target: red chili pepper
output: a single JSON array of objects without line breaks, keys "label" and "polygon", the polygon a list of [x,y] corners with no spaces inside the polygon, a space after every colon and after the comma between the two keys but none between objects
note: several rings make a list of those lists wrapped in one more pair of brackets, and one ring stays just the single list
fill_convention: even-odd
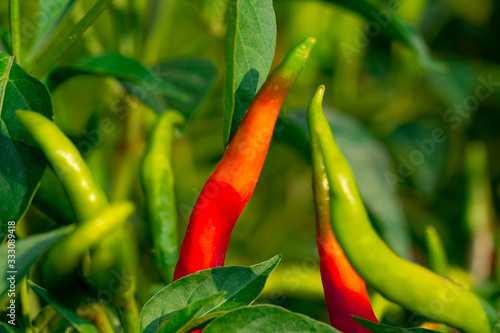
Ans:
[{"label": "red chili pepper", "polygon": [[203,269],[224,265],[225,256],[231,233],[237,219],[255,189],[268,149],[279,112],[288,92],[305,66],[311,50],[315,43],[315,38],[307,38],[291,50],[280,65],[273,71],[259,91],[245,114],[224,155],[218,166],[205,185],[194,207],[183,243],[180,252],[180,257],[174,273],[174,280]]},{"label": "red chili pepper", "polygon": [[[332,326],[344,332],[355,333],[369,333],[370,331],[364,328],[351,317],[354,315],[374,322],[378,322],[373,312],[371,304],[367,294],[365,282],[353,269],[336,239],[332,229],[331,224],[329,184],[322,155],[315,135],[311,134],[312,159],[313,163],[313,185],[316,214],[316,228],[317,234],[316,238],[318,250],[320,257],[320,269],[325,296],[330,319]],[[324,86],[321,86],[311,101],[309,109],[321,108],[324,91]],[[315,126],[310,121],[309,126]]]},{"label": "red chili pepper", "polygon": [[352,318],[352,315],[376,322],[378,321],[373,312],[370,301],[367,294],[365,282],[354,270],[345,256],[333,233],[330,224],[321,226],[318,222],[317,231],[317,245],[320,257],[320,268],[325,297],[331,323],[333,327],[343,332],[361,333],[369,333],[370,331],[364,328]]}]

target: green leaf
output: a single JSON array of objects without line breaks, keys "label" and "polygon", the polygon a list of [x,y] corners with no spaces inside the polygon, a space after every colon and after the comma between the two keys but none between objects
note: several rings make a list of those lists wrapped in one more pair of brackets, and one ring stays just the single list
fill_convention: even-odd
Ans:
[{"label": "green leaf", "polygon": [[0,332],[11,333],[22,333],[22,331],[13,326],[12,325],[1,322],[0,323]]},{"label": "green leaf", "polygon": [[121,80],[134,83],[142,84],[148,89],[158,89],[172,93],[176,93],[176,88],[169,82],[164,82],[154,73],[149,69],[143,66],[135,60],[116,54],[107,54],[85,59],[74,65],[70,66],[57,67],[49,76],[48,85],[51,91],[55,90],[62,83],[74,76],[79,75],[113,76]]},{"label": "green leaf", "polygon": [[[360,123],[355,118],[343,113],[329,111],[325,113],[339,146],[343,152],[352,169],[362,197],[368,210],[372,216],[375,224],[384,239],[393,250],[404,258],[410,258],[410,242],[407,222],[401,204],[394,187],[390,187],[386,178],[388,173],[392,173],[393,169],[389,155],[385,147]],[[305,112],[296,112],[297,116],[290,120],[280,117],[280,122],[286,126],[276,125],[284,130],[275,133],[275,138],[290,145],[296,149],[310,162],[311,154]]]},{"label": "green leaf", "polygon": [[56,1],[50,0],[38,0],[39,14],[38,25],[36,35],[32,45],[31,53],[38,53],[54,32],[55,29],[60,25],[62,20],[70,10],[77,0],[60,0]]},{"label": "green leaf", "polygon": [[354,316],[353,317],[357,322],[370,331],[374,333],[421,333],[438,332],[432,330],[420,328],[407,328],[407,329],[395,327],[390,326],[382,324],[378,324],[368,320]]},{"label": "green leaf", "polygon": [[201,314],[205,314],[215,309],[218,311],[227,310],[252,303],[260,294],[269,275],[281,260],[282,256],[278,255],[265,262],[250,267],[234,266],[214,268],[197,272],[180,279],[170,284],[161,290],[146,303],[141,311],[140,324],[141,331],[145,333],[154,333],[163,321],[174,313],[197,301],[221,292],[227,292],[224,296],[218,299],[203,310]]},{"label": "green leaf", "polygon": [[430,269],[434,272],[444,277],[448,277],[449,272],[449,268],[448,259],[444,245],[440,236],[436,229],[432,226],[427,226],[425,230],[425,240],[428,253],[428,264]]},{"label": "green leaf", "polygon": [[185,327],[189,330],[187,332],[191,331],[194,329],[198,330],[199,329],[203,328],[205,326],[211,321],[229,312],[231,309],[227,310],[229,311],[218,311],[210,312],[207,314],[203,315],[200,317],[196,317],[191,319],[189,323],[190,324]]},{"label": "green leaf", "polygon": [[199,313],[206,307],[225,294],[225,292],[221,292],[192,303],[180,310],[175,313],[169,317],[161,324],[156,333],[182,333],[189,332],[190,329],[194,328],[198,325],[196,324],[193,325],[194,320]]},{"label": "green leaf", "polygon": [[9,31],[2,26],[0,26],[0,53],[9,53],[11,48],[10,41]]},{"label": "green leaf", "polygon": [[68,31],[62,40],[57,40],[53,42],[41,52],[37,54],[35,58],[30,61],[32,73],[35,77],[45,77],[48,72],[60,61],[63,56],[82,36],[85,32],[109,6],[113,0],[97,0],[94,5],[76,24],[72,29]]},{"label": "green leaf", "polygon": [[151,69],[145,67],[135,60],[118,55],[108,54],[86,59],[75,65],[60,67],[54,70],[49,77],[48,85],[52,91],[65,81],[76,75],[86,75],[113,76],[120,80],[137,99],[148,105],[158,113],[162,113],[171,108],[179,110],[187,117],[199,108],[214,86],[217,76],[216,68],[210,60],[198,58],[181,59],[158,64]]},{"label": "green leaf", "polygon": [[71,327],[68,321],[64,319],[60,320],[59,321],[54,327],[51,331],[50,333],[62,333],[60,332],[70,333],[71,331],[68,332],[67,328],[70,327]]},{"label": "green leaf", "polygon": [[41,179],[40,184],[34,197],[32,203],[36,208],[56,222],[62,225],[73,223],[77,221],[72,207],[64,189],[53,169],[47,167]]},{"label": "green leaf", "polygon": [[11,275],[10,271],[15,271],[15,277],[16,284],[20,283],[23,277],[27,275],[31,266],[35,263],[42,253],[61,237],[69,232],[73,227],[65,227],[50,232],[29,237],[15,242],[15,252],[16,260],[14,270],[8,266],[8,258],[6,254],[8,253],[8,248],[7,243],[0,247],[0,250],[3,255],[0,258],[0,299],[6,294],[9,287],[7,279]]},{"label": "green leaf", "polygon": [[[430,55],[428,47],[424,39],[417,30],[404,20],[397,15],[398,7],[402,4],[399,2],[389,2],[389,5],[383,7],[380,3],[364,0],[359,0],[355,1],[347,0],[324,0],[324,1],[339,5],[360,15],[368,21],[373,21],[379,24],[383,34],[392,39],[400,41],[412,50],[415,54],[421,66],[427,70],[435,72],[445,71],[446,67],[444,64],[436,60]],[[349,47],[356,47],[354,44]]]},{"label": "green leaf", "polygon": [[243,116],[257,92],[266,79],[273,61],[276,43],[276,20],[272,0],[230,0],[228,4],[228,23],[225,44],[225,57],[226,71],[224,89],[224,113],[223,136],[224,145],[226,145],[238,127]]},{"label": "green leaf", "polygon": [[258,332],[263,333],[286,332],[290,333],[295,332],[314,332],[339,333],[341,332],[326,324],[317,321],[304,315],[291,312],[280,307],[269,305],[258,305],[234,310],[214,320],[203,329],[203,333],[235,332],[242,333]]},{"label": "green leaf", "polygon": [[193,119],[196,112],[202,105],[212,91],[217,79],[218,74],[215,66],[210,60],[201,58],[188,58],[184,59],[178,59],[162,63],[152,66],[152,71],[162,80],[169,83],[173,86],[182,94],[183,98],[178,98],[159,90],[154,90],[144,94],[146,91],[143,87],[142,92],[140,86],[128,84],[126,85],[129,90],[137,98],[150,107],[156,112],[160,114],[169,109],[174,109],[179,111],[188,119]]},{"label": "green leaf", "polygon": [[443,127],[439,122],[421,122],[417,123],[409,123],[399,126],[390,136],[388,140],[392,152],[395,158],[396,168],[398,179],[393,181],[403,184],[412,185],[418,190],[428,195],[436,193],[439,188],[440,182],[445,174],[449,144],[448,136]]},{"label": "green leaf", "polygon": [[15,58],[5,54],[0,54],[0,150],[2,154],[0,165],[0,237],[5,235],[7,221],[18,221],[26,209],[40,180],[47,163],[45,157],[24,127],[18,121],[15,115],[16,109],[30,110],[38,112],[49,118],[53,117],[52,101],[47,89],[42,83],[31,76],[26,72],[15,62]]},{"label": "green leaf", "polygon": [[34,292],[55,308],[65,319],[69,321],[76,330],[81,333],[99,333],[96,327],[86,320],[83,319],[77,315],[72,311],[59,303],[52,299],[47,290],[38,286],[31,281],[29,281],[30,285]]}]

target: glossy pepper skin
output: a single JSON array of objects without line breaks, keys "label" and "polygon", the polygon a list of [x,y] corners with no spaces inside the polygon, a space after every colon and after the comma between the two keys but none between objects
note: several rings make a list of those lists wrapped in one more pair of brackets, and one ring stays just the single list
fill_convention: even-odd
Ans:
[{"label": "glossy pepper skin", "polygon": [[44,285],[50,288],[58,288],[65,283],[64,279],[75,270],[88,250],[93,248],[99,244],[102,240],[112,232],[124,224],[135,209],[132,203],[126,202],[111,205],[110,207],[105,209],[93,219],[77,226],[77,227],[72,233],[58,241],[48,253],[42,265],[42,278],[44,278]]},{"label": "glossy pepper skin", "polygon": [[315,43],[315,38],[307,38],[291,50],[280,65],[273,71],[259,91],[245,114],[241,123],[230,142],[224,155],[214,172],[206,183],[194,207],[183,243],[180,252],[180,256],[174,274],[174,280],[203,269],[219,266],[223,266],[227,247],[233,227],[241,212],[253,193],[263,165],[280,109],[288,92],[305,66],[311,50]]},{"label": "glossy pepper skin", "polygon": [[[101,212],[109,207],[109,203],[105,194],[94,180],[90,171],[77,148],[73,144],[51,120],[35,112],[17,110],[16,115],[21,124],[25,127],[42,150],[49,161],[62,184],[77,218],[78,222],[83,225],[95,220]],[[84,271],[86,282],[92,285],[97,290],[107,289],[113,276],[113,271],[126,271],[132,282],[113,295],[112,303],[121,308],[134,302],[135,283],[133,269],[127,251],[128,247],[125,243],[123,228],[115,228],[115,232],[107,234],[91,253],[90,265]],[[55,257],[65,255],[62,253],[57,253]],[[51,274],[48,269],[41,271]],[[42,280],[51,279],[50,275]]]},{"label": "glossy pepper skin", "polygon": [[53,122],[37,112],[18,110],[16,115],[21,124],[28,130],[33,138],[38,144],[52,165],[68,196],[77,219],[81,222],[90,221],[103,209],[109,206],[108,201],[102,189],[94,182],[90,171],[77,148],[60,130]]},{"label": "glossy pepper skin", "polygon": [[[329,185],[321,152],[316,135],[311,135],[312,160],[313,168],[313,189],[316,213],[316,238],[318,250],[320,257],[320,269],[325,296],[330,319],[332,326],[344,332],[361,333],[371,332],[355,321],[351,316],[354,315],[374,322],[378,322],[375,316],[367,294],[365,282],[355,271],[350,264],[337,241],[332,229],[330,219],[330,198]],[[321,85],[309,104],[309,112],[322,112],[322,101],[325,89]]]},{"label": "glossy pepper skin", "polygon": [[334,140],[329,124],[320,108],[311,108],[308,113],[308,121],[311,135],[317,139],[323,158],[329,184],[331,224],[339,243],[352,266],[366,282],[386,298],[402,306],[411,311],[456,328],[465,333],[491,333],[494,325],[498,320],[498,315],[492,307],[469,290],[428,270],[423,267],[407,261],[395,254],[380,238],[371,224],[360,196],[352,173],[348,164]]},{"label": "glossy pepper skin", "polygon": [[142,172],[142,181],[145,193],[148,210],[148,218],[152,235],[154,249],[153,251],[155,263],[157,269],[163,282],[168,284],[172,281],[174,269],[178,258],[177,233],[177,216],[175,200],[174,183],[174,179],[171,161],[171,147],[174,136],[175,127],[184,123],[184,117],[179,113],[175,111],[168,111],[160,116],[160,118],[151,136],[147,151],[143,161]]}]

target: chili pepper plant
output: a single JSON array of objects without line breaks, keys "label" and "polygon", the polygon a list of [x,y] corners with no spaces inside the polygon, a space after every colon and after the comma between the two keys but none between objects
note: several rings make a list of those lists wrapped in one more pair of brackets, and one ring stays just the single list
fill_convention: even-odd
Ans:
[{"label": "chili pepper plant", "polygon": [[157,332],[448,332],[487,333],[500,332],[500,278],[497,216],[500,194],[499,133],[500,48],[496,42],[500,9],[493,0],[475,2],[350,0],[287,1],[278,0],[4,0],[0,6],[0,332],[152,333]]}]

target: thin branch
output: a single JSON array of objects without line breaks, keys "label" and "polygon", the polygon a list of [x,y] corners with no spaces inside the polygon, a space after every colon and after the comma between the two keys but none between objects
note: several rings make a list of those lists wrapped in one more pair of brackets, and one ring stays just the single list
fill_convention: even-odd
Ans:
[{"label": "thin branch", "polygon": [[21,24],[20,15],[20,0],[9,0],[9,14],[10,28],[12,49],[11,51],[13,56],[17,57],[17,61],[20,65],[21,55],[21,35],[20,22]]},{"label": "thin branch", "polygon": [[65,53],[70,49],[73,44],[81,38],[83,34],[96,20],[105,9],[110,5],[113,0],[99,0],[90,10],[70,31],[59,44],[37,56],[31,65],[35,66],[32,74],[36,77],[41,78],[47,74],[60,60]]}]

